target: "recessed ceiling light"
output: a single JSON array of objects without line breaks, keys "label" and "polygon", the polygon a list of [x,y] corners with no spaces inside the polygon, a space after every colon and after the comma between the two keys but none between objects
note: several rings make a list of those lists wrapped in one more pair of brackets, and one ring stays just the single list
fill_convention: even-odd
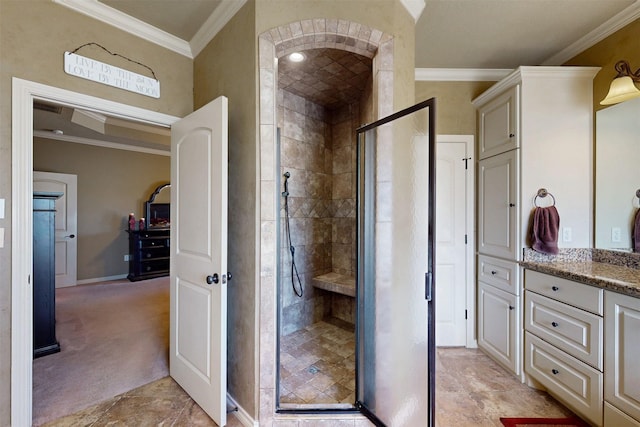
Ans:
[{"label": "recessed ceiling light", "polygon": [[305,55],[299,52],[292,52],[288,57],[290,61],[295,62],[301,62],[305,60]]}]

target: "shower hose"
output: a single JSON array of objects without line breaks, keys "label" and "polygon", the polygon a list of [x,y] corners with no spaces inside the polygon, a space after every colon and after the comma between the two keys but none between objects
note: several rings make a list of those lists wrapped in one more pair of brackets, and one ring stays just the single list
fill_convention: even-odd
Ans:
[{"label": "shower hose", "polygon": [[[291,256],[291,282],[294,293],[299,297],[303,297],[303,288],[295,261],[295,248],[292,243],[291,236],[289,211],[288,200],[289,196],[288,187],[288,180],[290,176],[290,172],[285,172],[284,191],[282,195],[284,198],[285,222],[285,230]],[[296,288],[296,278],[299,285]]]}]

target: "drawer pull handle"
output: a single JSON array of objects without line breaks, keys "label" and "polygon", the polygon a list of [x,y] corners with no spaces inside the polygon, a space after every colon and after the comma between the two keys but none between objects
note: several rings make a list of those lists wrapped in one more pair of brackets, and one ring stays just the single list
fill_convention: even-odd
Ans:
[{"label": "drawer pull handle", "polygon": [[491,272],[492,275],[496,275],[497,273],[497,271],[493,270]]},{"label": "drawer pull handle", "polygon": [[559,374],[559,370],[558,370],[554,368],[553,370],[552,368],[552,373],[555,375]]},{"label": "drawer pull handle", "polygon": [[552,286],[551,290],[552,289],[554,291],[558,291],[559,289],[560,288],[556,286]]},{"label": "drawer pull handle", "polygon": [[515,308],[515,307],[510,305],[509,308],[509,310],[514,310]]},{"label": "drawer pull handle", "polygon": [[558,323],[554,321],[554,322],[551,323],[551,324],[554,328],[559,326],[559,325]]}]

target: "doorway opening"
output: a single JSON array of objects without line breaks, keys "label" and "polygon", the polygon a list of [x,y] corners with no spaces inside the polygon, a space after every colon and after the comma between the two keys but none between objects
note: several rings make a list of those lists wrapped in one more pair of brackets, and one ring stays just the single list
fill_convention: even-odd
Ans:
[{"label": "doorway opening", "polygon": [[35,101],[42,101],[105,114],[114,117],[167,127],[171,126],[179,118],[98,98],[15,78],[13,82],[12,119],[12,257],[12,323],[11,340],[12,344],[11,420],[17,425],[30,425],[32,421],[32,357],[33,305],[31,280],[33,244],[32,218],[33,168],[33,106]]},{"label": "doorway opening", "polygon": [[[130,263],[126,259],[131,255],[126,220],[129,211],[137,218],[146,217],[143,202],[159,182],[170,181],[170,135],[168,129],[114,118],[103,114],[37,100],[34,106],[34,131],[33,150],[34,190],[58,190],[64,194],[56,202],[55,282],[68,289],[58,289],[54,292],[55,328],[46,328],[58,343],[61,352],[33,359],[33,424],[38,425],[77,411],[168,375],[169,297],[169,277],[151,282],[132,284],[127,278]],[[157,256],[162,247],[155,248],[146,256],[153,256],[144,267],[160,266]],[[34,314],[42,311],[35,297],[47,292],[34,292]],[[49,325],[34,320],[34,334]],[[33,283],[40,290],[46,280]],[[80,251],[70,249],[71,244],[79,245]],[[74,202],[78,193],[80,210]],[[76,281],[75,265],[81,279]],[[41,352],[35,341],[33,351]]]}]

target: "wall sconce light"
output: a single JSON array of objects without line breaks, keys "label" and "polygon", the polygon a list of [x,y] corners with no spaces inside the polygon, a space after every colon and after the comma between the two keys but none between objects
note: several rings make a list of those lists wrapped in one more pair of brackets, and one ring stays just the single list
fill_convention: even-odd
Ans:
[{"label": "wall sconce light", "polygon": [[633,98],[640,97],[640,90],[635,86],[634,82],[640,82],[640,68],[633,74],[627,61],[622,60],[615,63],[615,68],[618,73],[616,77],[611,83],[609,91],[607,95],[600,103],[602,105],[610,105],[622,102]]}]

